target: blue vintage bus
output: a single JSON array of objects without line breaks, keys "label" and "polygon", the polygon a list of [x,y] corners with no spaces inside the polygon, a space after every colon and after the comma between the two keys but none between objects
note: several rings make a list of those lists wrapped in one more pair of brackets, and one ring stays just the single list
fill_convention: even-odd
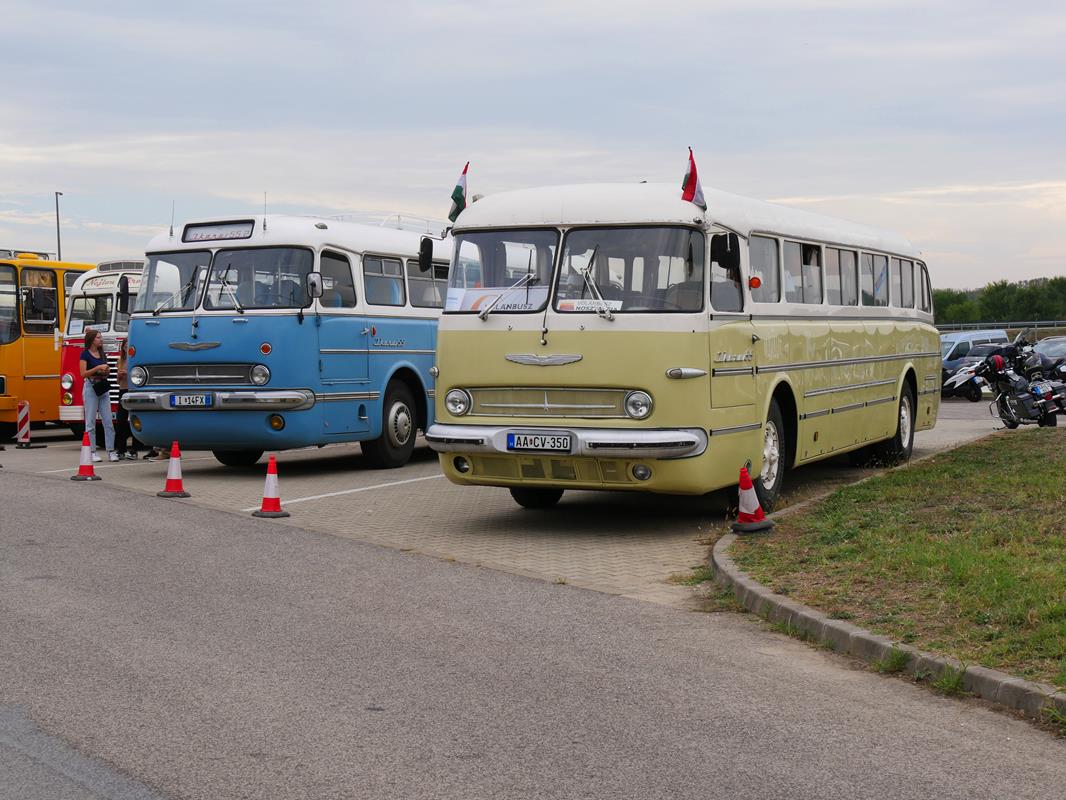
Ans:
[{"label": "blue vintage bus", "polygon": [[436,243],[435,261],[417,232],[325,218],[272,215],[193,222],[151,241],[129,332],[129,390],[122,400],[138,438],[149,445],[166,446],[176,439],[184,449],[211,450],[221,463],[238,467],[255,463],[264,452],[358,440],[370,464],[382,468],[399,467],[408,461],[418,432],[433,422],[433,366],[438,319],[446,292],[450,241]]}]

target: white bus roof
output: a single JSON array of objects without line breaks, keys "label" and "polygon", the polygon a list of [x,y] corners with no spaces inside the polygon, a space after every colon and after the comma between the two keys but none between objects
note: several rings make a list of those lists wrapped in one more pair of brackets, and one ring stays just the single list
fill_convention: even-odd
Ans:
[{"label": "white bus roof", "polygon": [[[67,295],[75,295],[89,293],[109,293],[117,289],[120,278],[124,275],[127,277],[131,290],[135,290],[139,287],[144,260],[136,260],[130,259],[125,261],[102,262],[98,266],[79,275],[70,288]],[[125,268],[117,268],[113,265],[120,264],[130,265]]]},{"label": "white bus roof", "polygon": [[[385,226],[370,225],[322,217],[288,215],[235,215],[231,216],[191,220],[175,228],[174,235],[164,234],[154,237],[149,243],[147,249],[148,254],[168,251],[271,246],[302,246],[319,248],[331,245],[359,253],[366,252],[388,254],[417,254],[422,234]],[[191,241],[183,241],[187,228],[254,222],[250,237]],[[448,252],[439,247],[439,242],[434,254],[436,260],[450,257],[450,243]]]},{"label": "white bus roof", "polygon": [[752,234],[765,233],[916,257],[921,255],[908,240],[898,234],[839,219],[710,189],[703,190],[709,208],[704,212],[697,206],[681,199],[680,184],[593,184],[552,186],[510,191],[484,197],[468,207],[457,220],[453,234],[469,229],[533,226],[645,224],[692,224],[717,223],[746,237]]}]

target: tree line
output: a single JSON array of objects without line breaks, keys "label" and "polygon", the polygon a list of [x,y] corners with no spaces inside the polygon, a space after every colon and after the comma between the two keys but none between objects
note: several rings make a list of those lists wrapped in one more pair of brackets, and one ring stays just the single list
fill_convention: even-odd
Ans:
[{"label": "tree line", "polygon": [[1046,320],[1066,320],[1066,277],[1056,277],[1051,279],[1017,282],[997,281],[975,290],[934,289],[935,323],[941,324]]}]

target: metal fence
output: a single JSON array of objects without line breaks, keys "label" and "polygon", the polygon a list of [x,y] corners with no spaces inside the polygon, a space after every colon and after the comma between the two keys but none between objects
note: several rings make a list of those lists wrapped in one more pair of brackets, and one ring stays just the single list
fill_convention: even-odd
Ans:
[{"label": "metal fence", "polygon": [[1066,320],[1044,320],[1040,321],[1018,321],[996,322],[938,324],[936,327],[942,332],[991,329],[998,330],[1022,330],[1026,328],[1066,328]]}]

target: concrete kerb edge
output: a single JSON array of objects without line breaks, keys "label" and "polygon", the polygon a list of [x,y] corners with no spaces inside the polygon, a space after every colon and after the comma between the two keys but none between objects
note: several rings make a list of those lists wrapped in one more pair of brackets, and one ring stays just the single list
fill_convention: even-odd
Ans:
[{"label": "concrete kerb edge", "polygon": [[1028,681],[987,667],[966,665],[954,659],[930,654],[866,630],[842,620],[831,619],[821,612],[773,592],[737,568],[727,551],[738,537],[730,532],[715,544],[711,554],[711,566],[716,584],[732,591],[738,602],[751,612],[773,623],[780,624],[801,638],[873,664],[884,660],[895,650],[909,654],[908,664],[903,671],[918,678],[937,679],[948,671],[961,673],[964,690],[989,701],[1019,711],[1037,720],[1050,710],[1066,715],[1066,692],[1056,691],[1055,687]]}]

